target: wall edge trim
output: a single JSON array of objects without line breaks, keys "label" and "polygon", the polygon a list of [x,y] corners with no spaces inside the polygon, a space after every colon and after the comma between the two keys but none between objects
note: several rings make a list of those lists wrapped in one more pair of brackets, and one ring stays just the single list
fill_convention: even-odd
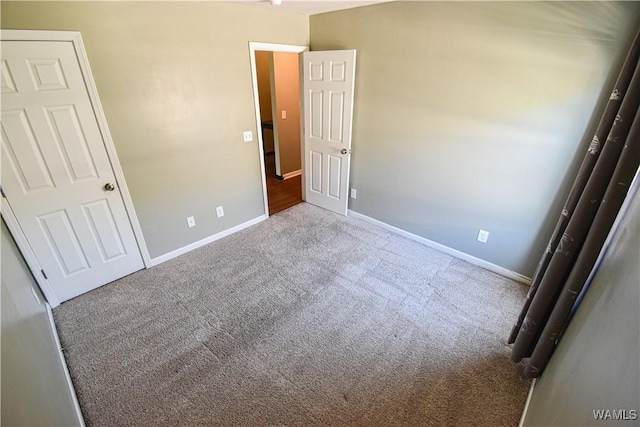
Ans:
[{"label": "wall edge trim", "polygon": [[537,378],[533,378],[530,387],[525,404],[520,421],[518,425],[518,427],[523,427],[526,416],[527,413],[529,408]]},{"label": "wall edge trim", "polygon": [[295,177],[300,176],[302,173],[301,169],[298,169],[298,170],[287,173],[286,173],[282,176],[284,180],[286,180]]},{"label": "wall edge trim", "polygon": [[262,215],[232,227],[210,236],[159,256],[151,259],[151,266],[155,266],[172,259],[208,244],[247,228],[251,226],[266,220],[266,215]]},{"label": "wall edge trim", "polygon": [[52,309],[49,303],[45,301],[44,303],[46,307],[47,317],[57,348],[57,353],[65,375],[66,383],[72,398],[75,412],[79,427],[85,427],[84,420],[75,390],[63,352],[58,333],[54,321]]},{"label": "wall edge trim", "polygon": [[518,273],[468,254],[449,247],[425,238],[378,220],[352,210],[348,208],[348,215],[368,222],[399,235],[462,260],[523,284],[530,285],[532,279]]}]

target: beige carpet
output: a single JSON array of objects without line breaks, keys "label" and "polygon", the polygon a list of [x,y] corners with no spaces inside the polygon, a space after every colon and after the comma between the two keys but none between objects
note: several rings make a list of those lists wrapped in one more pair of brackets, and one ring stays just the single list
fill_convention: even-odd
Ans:
[{"label": "beige carpet", "polygon": [[506,338],[528,288],[354,218],[340,216],[303,203],[246,230],[148,270],[141,271],[65,303],[53,311],[85,420],[91,426],[227,425],[332,425],[517,426],[530,384],[521,375],[521,366],[510,363]]}]

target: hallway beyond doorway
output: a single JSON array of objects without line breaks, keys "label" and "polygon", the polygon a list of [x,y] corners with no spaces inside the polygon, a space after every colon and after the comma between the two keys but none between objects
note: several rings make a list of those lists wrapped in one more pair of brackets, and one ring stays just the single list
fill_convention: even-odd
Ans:
[{"label": "hallway beyond doorway", "polygon": [[265,155],[264,159],[265,163],[265,168],[268,200],[269,216],[282,211],[302,202],[301,175],[296,176],[285,180],[280,180],[276,178],[275,167],[275,157],[273,153]]}]

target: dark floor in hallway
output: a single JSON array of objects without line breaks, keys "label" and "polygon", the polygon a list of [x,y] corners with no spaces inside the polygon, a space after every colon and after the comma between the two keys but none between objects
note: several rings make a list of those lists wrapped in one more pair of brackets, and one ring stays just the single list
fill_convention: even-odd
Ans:
[{"label": "dark floor in hallway", "polygon": [[289,208],[297,204],[302,202],[301,179],[301,175],[284,180],[277,180],[275,170],[275,155],[273,153],[265,155],[265,166],[267,186],[269,213],[271,215]]}]

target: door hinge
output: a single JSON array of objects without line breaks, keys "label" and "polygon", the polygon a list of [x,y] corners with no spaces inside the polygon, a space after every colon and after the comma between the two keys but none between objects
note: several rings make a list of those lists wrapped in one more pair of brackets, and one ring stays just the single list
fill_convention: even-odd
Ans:
[{"label": "door hinge", "polygon": [[43,276],[47,281],[48,279],[48,278],[45,272],[43,272],[45,271],[41,269],[41,272]]},{"label": "door hinge", "polygon": [[7,198],[6,195],[2,186],[0,186],[0,194],[1,194],[3,198]]}]

